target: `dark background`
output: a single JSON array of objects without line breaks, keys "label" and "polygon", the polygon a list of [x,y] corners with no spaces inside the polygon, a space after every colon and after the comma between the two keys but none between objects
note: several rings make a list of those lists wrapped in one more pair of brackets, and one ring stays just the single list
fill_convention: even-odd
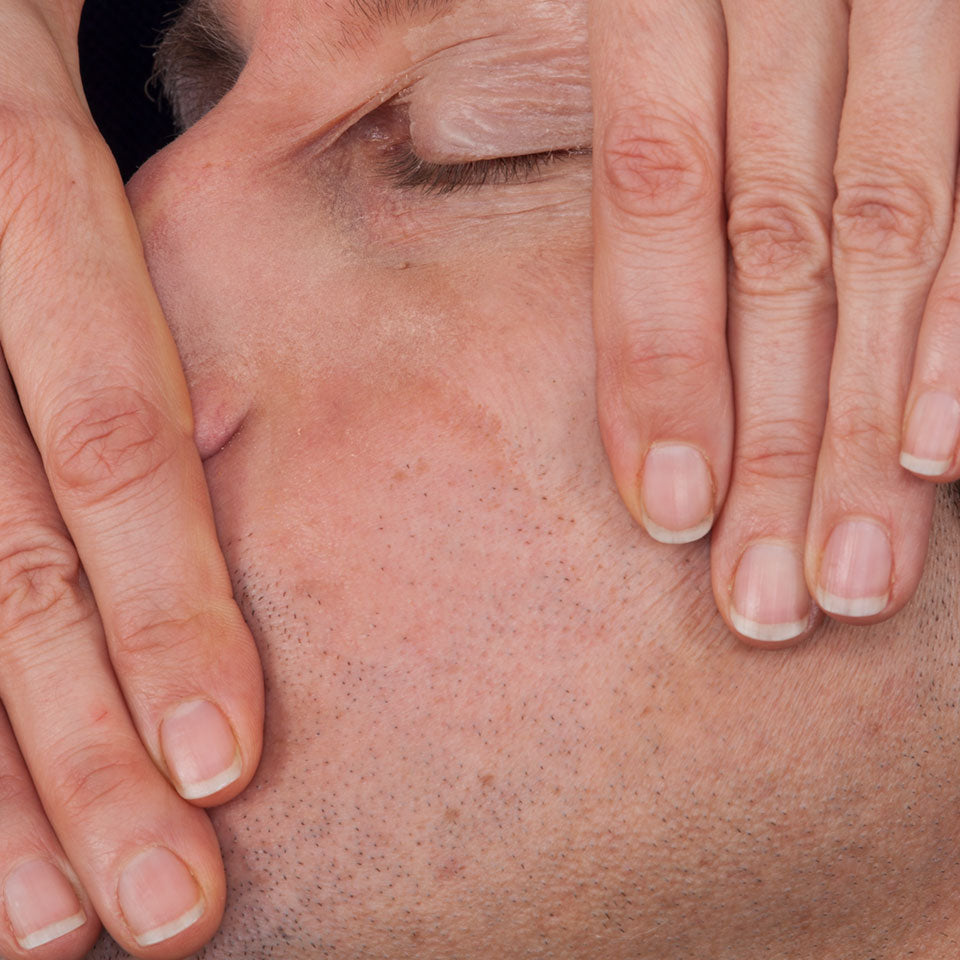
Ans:
[{"label": "dark background", "polygon": [[172,119],[156,90],[147,93],[145,88],[152,69],[152,48],[164,23],[180,6],[179,0],[86,0],[79,35],[81,68],[85,90],[93,115],[116,158],[124,179],[128,179],[145,160],[171,140],[175,134]]}]

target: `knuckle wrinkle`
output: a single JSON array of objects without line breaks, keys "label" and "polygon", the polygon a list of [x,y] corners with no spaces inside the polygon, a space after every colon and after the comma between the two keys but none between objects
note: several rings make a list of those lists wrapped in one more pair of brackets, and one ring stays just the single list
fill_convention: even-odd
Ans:
[{"label": "knuckle wrinkle", "polygon": [[204,648],[204,640],[217,634],[216,625],[204,612],[179,618],[139,615],[121,609],[117,615],[111,653],[115,663],[122,670],[128,663],[134,670],[146,660],[170,661],[175,658],[181,665]]},{"label": "knuckle wrinkle", "polygon": [[718,345],[700,332],[680,329],[664,329],[657,324],[657,328],[631,336],[628,331],[617,354],[617,364],[621,385],[636,389],[644,396],[659,388],[676,389],[676,383],[702,382],[710,384],[714,383],[715,369],[718,362]]},{"label": "knuckle wrinkle", "polygon": [[828,419],[829,427],[828,434],[831,444],[840,455],[852,455],[861,463],[895,464],[900,442],[899,422],[884,423],[884,418],[870,404],[869,396],[855,401],[831,404]]},{"label": "knuckle wrinkle", "polygon": [[15,773],[0,771],[0,809],[27,809],[34,791],[33,784],[26,778]]},{"label": "knuckle wrinkle", "polygon": [[46,454],[48,470],[54,482],[89,503],[102,501],[128,488],[142,483],[158,473],[160,469],[175,453],[177,439],[170,424],[166,423],[161,413],[137,392],[124,388],[114,388],[67,405],[55,419],[49,434],[50,441]]},{"label": "knuckle wrinkle", "polygon": [[[58,798],[72,822],[86,823],[101,820],[111,805],[118,810],[126,809],[132,800],[134,791],[143,787],[143,768],[128,757],[112,755],[110,749],[98,745],[76,750],[53,768],[59,771],[55,788]],[[114,755],[124,752],[114,750]]]},{"label": "knuckle wrinkle", "polygon": [[946,241],[946,227],[940,223],[949,209],[949,204],[938,203],[932,191],[908,182],[890,183],[838,177],[838,192],[833,211],[833,231],[837,252],[844,256],[864,255],[884,260],[908,263],[923,263],[933,258]]},{"label": "knuckle wrinkle", "polygon": [[741,194],[730,201],[728,232],[736,279],[740,287],[748,292],[765,293],[788,293],[809,290],[831,282],[831,257],[830,234],[826,215],[819,215],[812,205],[802,200],[792,201],[765,194]]},{"label": "knuckle wrinkle", "polygon": [[73,619],[79,619],[84,607],[81,600],[79,582],[79,561],[72,544],[61,534],[39,534],[22,542],[0,544],[0,637],[6,640],[26,624],[39,618],[52,619],[59,610],[72,612]]},{"label": "knuckle wrinkle", "polygon": [[760,433],[746,440],[738,454],[737,466],[739,482],[747,486],[764,485],[772,481],[812,480],[819,451],[820,433],[816,425],[802,421],[782,421],[767,425]]},{"label": "knuckle wrinkle", "polygon": [[719,185],[711,150],[693,124],[634,111],[625,111],[615,117],[606,129],[601,150],[603,167],[613,202],[628,216],[668,218],[683,215],[692,216],[711,215],[719,202]]}]

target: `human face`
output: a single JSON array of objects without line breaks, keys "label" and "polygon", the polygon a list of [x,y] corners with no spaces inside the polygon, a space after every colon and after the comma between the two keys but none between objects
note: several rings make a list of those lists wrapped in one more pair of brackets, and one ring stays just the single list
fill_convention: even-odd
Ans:
[{"label": "human face", "polygon": [[[207,958],[644,958],[897,956],[952,928],[960,750],[952,712],[959,684],[950,646],[957,606],[944,570],[929,578],[913,615],[865,632],[834,626],[809,646],[776,654],[741,648],[725,633],[710,596],[706,547],[668,548],[646,541],[619,506],[596,434],[590,320],[589,125],[584,3],[579,0],[465,0],[372,26],[345,0],[222,0],[246,66],[231,93],[139,174],[129,188],[152,273],[185,362],[222,543],[247,617],[262,648],[268,684],[267,752],[256,784],[216,815],[232,889],[226,921]],[[545,163],[483,168],[490,183],[444,193],[450,172],[428,165],[559,150]],[[943,506],[937,548],[941,561],[957,548],[956,521]]]}]

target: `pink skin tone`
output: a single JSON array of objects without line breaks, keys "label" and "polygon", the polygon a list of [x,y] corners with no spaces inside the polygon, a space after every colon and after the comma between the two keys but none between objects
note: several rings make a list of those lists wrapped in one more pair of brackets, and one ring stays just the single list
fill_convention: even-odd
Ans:
[{"label": "pink skin tone", "polygon": [[[718,607],[730,626],[748,643],[795,643],[810,635],[824,613],[849,622],[873,622],[894,616],[912,597],[924,566],[935,481],[960,478],[960,340],[956,337],[960,260],[960,233],[954,227],[960,115],[960,7],[917,0],[606,0],[590,4],[595,136],[595,314],[600,424],[619,491],[637,522],[662,543],[688,542],[712,531],[712,584]],[[758,576],[755,559],[776,549],[779,559]],[[699,451],[668,461],[657,453],[665,449]]]},{"label": "pink skin tone", "polygon": [[[668,547],[643,539],[622,509],[596,429],[590,295],[590,168],[582,156],[558,162],[533,182],[440,196],[397,187],[384,172],[381,152],[403,123],[383,108],[332,140],[326,131],[411,67],[403,23],[391,27],[359,56],[315,43],[335,26],[336,9],[306,17],[303,0],[259,6],[252,0],[237,12],[251,59],[236,88],[207,116],[143,169],[129,187],[150,268],[186,365],[218,526],[237,594],[264,656],[268,692],[265,758],[253,788],[213,814],[232,887],[224,923],[204,956],[211,960],[265,957],[465,958],[557,956],[641,960],[678,956],[840,958],[852,955],[952,957],[960,923],[960,875],[951,852],[960,838],[960,745],[953,731],[957,605],[950,564],[960,541],[956,510],[945,497],[936,515],[933,561],[916,605],[894,624],[830,627],[821,641],[775,656],[736,643],[703,586],[710,562],[705,544]],[[445,71],[470,50],[470,25],[453,16],[435,25],[438,48],[459,32],[463,43],[443,56]],[[755,563],[757,578],[791,559],[775,544]],[[420,32],[418,75],[432,70],[428,33]],[[101,960],[122,955],[105,939],[92,956]],[[516,4],[512,21],[519,27],[530,4]]]},{"label": "pink skin tone", "polygon": [[[77,57],[78,0],[8,0],[0,13],[0,95],[3,133],[0,137],[0,340],[0,712],[0,955],[13,959],[63,960],[84,955],[98,938],[101,920],[128,949],[169,956],[199,948],[215,927],[224,906],[225,882],[216,836],[202,806],[225,802],[242,791],[257,769],[262,737],[263,684],[256,647],[236,602],[217,536],[179,357],[153,289],[122,182],[83,102]],[[167,895],[149,876],[174,878]]]},{"label": "pink skin tone", "polygon": [[[844,647],[819,661],[708,658],[726,643],[695,585],[703,551],[660,554],[618,527],[591,425],[587,218],[590,60],[598,109],[596,331],[601,425],[621,495],[655,539],[683,544],[713,528],[713,590],[723,620],[750,643],[784,646],[811,633],[822,610],[852,621],[887,619],[917,586],[934,496],[924,479],[958,475],[955,309],[960,256],[948,242],[956,156],[957,10],[922,18],[900,2],[779,4],[661,4],[623,24],[624,3],[596,3],[591,59],[579,2],[459,3],[455,15],[356,34],[374,45],[355,57],[330,42],[348,5],[225,0],[250,65],[237,91],[132,186],[148,254],[183,352],[198,416],[194,431],[176,352],[149,283],[119,180],[78,99],[70,24],[77,0],[11,0],[2,32],[40,59],[7,57],[3,82],[25,108],[14,118],[2,275],[4,351],[19,392],[0,382],[3,512],[3,576],[1,692],[13,730],[0,718],[3,955],[65,959],[85,953],[100,919],[126,949],[161,959],[197,950],[218,926],[226,892],[214,834],[201,810],[238,794],[257,767],[262,701],[256,653],[229,590],[192,437],[205,455],[236,591],[272,660],[274,751],[255,796],[219,817],[239,895],[215,952],[265,945],[295,895],[302,913],[310,890],[279,853],[254,877],[249,852],[271,848],[309,768],[345,835],[309,806],[287,846],[319,853],[308,824],[332,831],[355,875],[312,859],[329,882],[307,917],[328,916],[318,935],[362,956],[364,928],[388,956],[409,953],[403,927],[432,953],[481,954],[481,918],[500,917],[491,876],[537,916],[576,915],[576,931],[599,944],[594,918],[617,915],[633,955],[665,956],[678,948],[648,932],[678,895],[668,870],[694,877],[688,831],[664,837],[649,797],[672,796],[689,819],[717,817],[722,791],[691,801],[677,784],[724,778],[744,835],[762,778],[809,772],[786,806],[822,838],[846,839],[826,801],[857,784],[843,815],[874,825],[849,872],[876,892],[894,875],[903,917],[924,916],[956,886],[937,844],[953,842],[949,750],[918,773],[887,758],[935,741],[935,704],[951,701],[952,582],[937,565],[910,617],[872,635],[888,642],[882,670]],[[789,903],[737,910],[757,892],[733,884],[694,893],[728,920],[711,926],[673,915],[669,928],[698,954],[749,956],[785,936],[788,949],[828,957],[839,927],[903,952],[949,932],[950,919],[902,930],[845,888],[819,890],[837,911],[797,933]],[[450,761],[451,726],[469,721],[501,755],[525,808],[547,811],[539,827],[509,822],[510,792],[488,797],[488,822],[458,835],[455,797],[443,815],[451,835],[488,851],[472,861],[421,834],[381,785],[401,783],[426,824],[422,789],[441,795],[479,753],[470,735]],[[399,191],[379,161],[406,132],[425,161],[467,161],[547,149],[572,150],[534,182],[440,199]],[[312,698],[331,676],[287,647],[294,632],[313,641],[332,625],[347,656],[377,637],[380,663],[404,663],[398,635],[420,655],[400,710],[365,677],[337,674],[354,695],[328,714]],[[639,670],[669,724],[672,756],[636,763],[638,729],[659,745],[660,726],[617,697],[619,679]],[[795,881],[704,827],[696,845],[778,890]],[[513,855],[555,880],[557,853],[598,888],[532,896]],[[666,76],[671,77],[698,134],[676,163],[685,116],[635,115]],[[612,912],[598,870],[629,884],[631,863],[654,879],[636,910]],[[399,902],[364,866],[385,850],[382,823],[391,823],[390,862],[414,865]],[[923,814],[941,834],[900,834],[876,823],[919,809],[916,792],[933,793]],[[617,839],[599,860],[575,845],[565,823]],[[513,667],[496,702],[483,656],[490,643]],[[368,768],[326,743],[315,753],[321,728],[378,760]],[[780,718],[745,748],[744,724],[758,709]],[[392,926],[371,926],[338,902],[358,896]],[[461,662],[473,680],[469,703],[441,675]],[[889,183],[866,161],[880,154],[916,181]],[[409,752],[382,758],[369,730],[392,716],[383,739]],[[542,932],[566,954],[587,950],[569,929]],[[609,218],[610,185],[634,189],[619,221]],[[666,651],[686,651],[706,675],[670,660],[669,680],[658,680]],[[574,796],[551,800],[533,765],[567,784]],[[547,670],[572,641],[584,655],[560,676]],[[432,712],[411,729],[410,708],[432,683]],[[721,181],[728,201],[734,270],[727,276]],[[532,931],[516,921],[501,932],[532,953]],[[402,107],[361,115],[378,98],[401,92]],[[617,798],[589,788],[626,769]],[[373,799],[389,811],[379,826],[357,812]],[[937,544],[945,557],[953,546],[944,505]],[[649,771],[659,761],[671,778],[667,793]],[[788,766],[782,744],[807,733]],[[824,700],[824,676],[848,699]],[[769,192],[771,168],[794,175]],[[478,912],[457,915],[464,888]],[[283,757],[291,730],[304,747]],[[881,788],[891,804],[863,804]],[[476,771],[483,790],[498,774]]]}]

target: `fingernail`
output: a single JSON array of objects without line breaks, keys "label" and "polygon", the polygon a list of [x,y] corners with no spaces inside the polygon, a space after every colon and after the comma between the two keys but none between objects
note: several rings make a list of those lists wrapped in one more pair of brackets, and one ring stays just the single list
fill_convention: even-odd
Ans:
[{"label": "fingernail", "polygon": [[892,552],[888,536],[883,527],[871,520],[844,520],[833,530],[823,554],[817,596],[820,607],[827,613],[850,617],[868,617],[879,613],[888,605],[892,572]]},{"label": "fingernail", "polygon": [[710,470],[702,454],[694,447],[682,444],[665,444],[651,447],[644,462],[641,492],[642,518],[645,527],[650,536],[662,543],[679,544],[699,540],[709,532],[713,522],[713,484]]},{"label": "fingernail", "polygon": [[749,546],[742,557],[735,576],[731,601],[730,618],[737,631],[744,636],[758,641],[783,642],[794,638],[805,632],[810,625],[811,601],[806,588],[801,558],[794,549],[784,544],[769,542],[758,542]]},{"label": "fingernail", "polygon": [[941,392],[928,392],[918,398],[909,417],[900,458],[901,465],[912,472],[924,476],[936,477],[945,473],[951,466],[957,444],[960,439],[960,404],[954,396]]},{"label": "fingernail", "polygon": [[169,850],[158,847],[142,852],[128,864],[121,875],[118,886],[118,897],[124,917],[138,945],[146,947],[168,940],[191,926],[203,915],[205,907],[201,891],[183,862]]},{"label": "fingernail", "polygon": [[86,916],[73,887],[62,872],[50,862],[42,860],[31,860],[15,868],[7,878],[4,887],[4,897],[7,913],[18,943],[25,950],[32,950],[66,935],[85,924]]},{"label": "fingernail", "polygon": [[208,701],[196,700],[182,704],[165,717],[160,730],[161,747],[167,764],[175,780],[178,791],[185,799],[197,799],[213,795],[238,779],[242,770],[241,755],[232,728],[218,707]]}]

